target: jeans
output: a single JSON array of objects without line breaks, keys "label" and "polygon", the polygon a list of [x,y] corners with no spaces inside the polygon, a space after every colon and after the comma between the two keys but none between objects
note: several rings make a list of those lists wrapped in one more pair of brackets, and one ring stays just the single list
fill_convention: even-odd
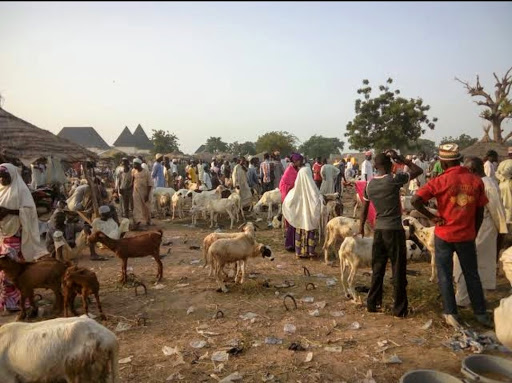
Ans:
[{"label": "jeans", "polygon": [[406,242],[404,230],[386,230],[376,229],[374,235],[374,239],[372,251],[372,278],[371,285],[367,300],[367,306],[369,311],[375,311],[377,307],[382,305],[383,285],[388,257],[391,261],[393,282],[393,293],[394,303],[393,314],[399,317],[403,317],[407,316],[408,302],[406,288],[407,284],[406,271]]},{"label": "jeans", "polygon": [[444,314],[457,315],[457,307],[455,297],[453,281],[453,253],[456,252],[465,279],[470,300],[475,315],[479,315],[486,314],[486,305],[480,277],[478,271],[476,248],[474,241],[460,242],[447,242],[436,236],[435,237],[435,259],[438,276],[438,283],[443,301],[443,308]]}]

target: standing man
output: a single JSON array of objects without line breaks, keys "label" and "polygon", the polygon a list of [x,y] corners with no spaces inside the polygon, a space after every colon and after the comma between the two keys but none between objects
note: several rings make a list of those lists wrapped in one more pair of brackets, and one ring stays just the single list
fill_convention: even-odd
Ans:
[{"label": "standing man", "polygon": [[372,159],[372,152],[368,150],[365,154],[365,159],[362,164],[361,167],[361,173],[362,177],[361,180],[364,181],[369,181],[373,178],[374,168],[373,170]]},{"label": "standing man", "polygon": [[258,195],[262,195],[261,194],[260,180],[257,174],[255,165],[256,161],[256,158],[251,158],[250,160],[249,167],[247,173],[247,180],[249,188],[255,191]]},{"label": "standing man", "polygon": [[[458,145],[449,143],[439,146],[439,156],[441,165],[443,169],[443,175],[430,181],[418,191],[411,201],[412,205],[435,224],[435,260],[438,276],[438,283],[443,301],[444,317],[447,323],[455,327],[459,327],[456,302],[453,283],[453,253],[456,252],[462,269],[472,307],[477,320],[483,325],[493,327],[486,312],[486,304],[478,269],[475,239],[483,221],[485,206],[488,202],[482,180],[460,165],[461,156],[459,152]],[[438,215],[434,215],[426,209],[425,204],[432,198],[437,198]]]},{"label": "standing man", "polygon": [[274,188],[278,188],[279,186],[280,181],[284,173],[284,168],[281,162],[280,158],[280,154],[277,150],[276,152],[274,152],[273,160],[274,172]]},{"label": "standing man", "polygon": [[[393,298],[394,302],[393,315],[399,317],[407,317],[408,310],[406,268],[407,257],[406,252],[406,239],[401,216],[400,188],[408,182],[421,174],[422,170],[410,161],[399,155],[393,149],[385,153],[379,153],[375,159],[376,176],[368,182],[364,195],[363,207],[361,211],[360,233],[364,238],[364,228],[371,201],[375,207],[377,216],[376,220],[372,253],[372,278],[371,285],[367,300],[367,311],[372,312],[377,312],[382,303],[384,277],[388,258],[391,260],[393,281]],[[403,172],[395,175],[392,174],[392,159],[396,162],[406,164],[410,168],[410,173]]]},{"label": "standing man", "polygon": [[502,201],[505,208],[507,224],[512,224],[512,147],[508,147],[508,158],[500,163],[496,171],[496,176],[499,181],[499,187]]},{"label": "standing man", "polygon": [[124,218],[129,218],[130,210],[133,209],[133,188],[132,179],[133,179],[128,159],[123,157],[122,162],[122,166],[120,170],[117,174],[117,184],[119,196],[120,196],[121,208],[122,213]]},{"label": "standing man", "polygon": [[493,150],[489,150],[486,154],[485,158],[484,159],[485,163],[484,164],[484,171],[486,176],[494,180],[496,180],[496,179],[495,175],[498,164],[498,154],[497,152]]},{"label": "standing man", "polygon": [[252,200],[252,194],[248,184],[247,175],[247,163],[244,157],[241,157],[238,164],[234,167],[232,175],[232,184],[233,188],[240,187],[241,206],[245,207],[250,205]]},{"label": "standing man", "polygon": [[151,175],[153,182],[154,187],[165,187],[165,180],[163,167],[162,163],[163,159],[163,155],[159,153],[156,156]]},{"label": "standing man", "polygon": [[312,168],[313,176],[313,178],[318,189],[320,189],[322,182],[321,170],[323,165],[320,157],[317,157],[315,163]]},{"label": "standing man", "polygon": [[142,168],[142,162],[138,157],[133,160],[132,178],[133,190],[133,214],[134,228],[137,229],[143,221],[147,226],[151,225],[151,216],[150,197],[152,186],[152,182],[151,175],[147,169]]},{"label": "standing man", "polygon": [[346,164],[344,159],[340,159],[340,161],[337,165],[338,169],[340,172],[337,177],[336,179],[335,188],[335,192],[340,193],[340,197],[343,192],[343,182],[347,182],[345,175],[345,168]]},{"label": "standing man", "polygon": [[272,179],[273,177],[271,175],[273,171],[273,169],[270,162],[270,157],[269,153],[264,153],[264,161],[261,163],[260,168],[260,176],[262,183],[262,194],[268,191],[273,190],[273,184]]},{"label": "standing man", "polygon": [[322,167],[320,172],[322,180],[320,188],[320,193],[325,194],[335,193],[335,182],[339,173],[339,169],[331,164],[325,163]]}]

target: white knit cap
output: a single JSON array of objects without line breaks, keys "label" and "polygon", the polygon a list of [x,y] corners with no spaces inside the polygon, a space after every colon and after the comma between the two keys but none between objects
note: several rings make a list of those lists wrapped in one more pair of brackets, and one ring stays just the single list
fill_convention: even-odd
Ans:
[{"label": "white knit cap", "polygon": [[105,214],[110,212],[110,207],[106,205],[102,205],[104,206],[99,207],[99,213],[101,214]]},{"label": "white knit cap", "polygon": [[135,158],[133,161],[134,165],[135,163],[142,164],[142,162],[139,158]]}]

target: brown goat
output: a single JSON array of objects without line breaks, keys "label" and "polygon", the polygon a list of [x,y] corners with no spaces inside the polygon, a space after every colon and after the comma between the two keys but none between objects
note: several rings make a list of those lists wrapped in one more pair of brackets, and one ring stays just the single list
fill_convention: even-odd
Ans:
[{"label": "brown goat", "polygon": [[73,305],[76,295],[81,295],[84,311],[84,313],[88,315],[88,297],[90,294],[94,295],[100,314],[101,320],[106,320],[106,316],[103,313],[99,297],[99,282],[95,273],[87,269],[75,266],[71,266],[66,271],[62,283],[62,289],[64,297],[64,315],[68,318],[70,309],[75,316],[78,315]]},{"label": "brown goat", "polygon": [[61,282],[66,269],[69,265],[59,261],[51,259],[45,260],[40,260],[36,262],[19,263],[6,256],[0,256],[0,270],[3,270],[7,278],[20,290],[21,296],[21,312],[18,317],[18,320],[26,319],[27,315],[25,304],[27,297],[33,310],[29,313],[29,317],[33,317],[37,316],[37,307],[34,300],[34,288],[41,288],[51,289],[55,295],[55,299],[54,308],[58,315],[62,313],[63,297],[61,287]]},{"label": "brown goat", "polygon": [[162,230],[143,233],[134,237],[122,238],[118,240],[112,239],[102,232],[98,231],[90,235],[89,238],[90,243],[100,242],[114,252],[116,256],[122,260],[122,273],[121,282],[124,284],[127,280],[127,264],[128,258],[135,258],[144,257],[150,255],[154,258],[158,265],[157,282],[161,281],[163,274],[163,266],[160,257],[160,246],[163,234]]}]

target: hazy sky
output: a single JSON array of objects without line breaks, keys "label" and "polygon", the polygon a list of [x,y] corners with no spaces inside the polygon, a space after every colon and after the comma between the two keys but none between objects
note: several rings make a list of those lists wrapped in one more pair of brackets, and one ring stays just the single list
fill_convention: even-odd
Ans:
[{"label": "hazy sky", "polygon": [[435,131],[427,133],[426,138],[437,140],[446,135],[457,135],[464,132],[481,137],[482,120],[478,116],[480,111],[454,77],[473,80],[477,72],[486,88],[494,84],[492,71],[502,74],[512,65],[512,3],[291,3],[5,3],[0,4],[0,92],[4,98],[3,107],[12,113],[56,134],[64,126],[93,126],[111,145],[126,124],[132,131],[139,122],[150,136],[152,129],[162,129],[177,133],[184,152],[192,152],[210,136],[220,136],[227,142],[253,140],[268,130],[288,130],[304,141],[313,134],[343,138],[347,122],[353,118],[356,91],[364,77],[376,86],[391,76],[404,97],[422,97],[431,107],[431,116],[440,118]]}]

